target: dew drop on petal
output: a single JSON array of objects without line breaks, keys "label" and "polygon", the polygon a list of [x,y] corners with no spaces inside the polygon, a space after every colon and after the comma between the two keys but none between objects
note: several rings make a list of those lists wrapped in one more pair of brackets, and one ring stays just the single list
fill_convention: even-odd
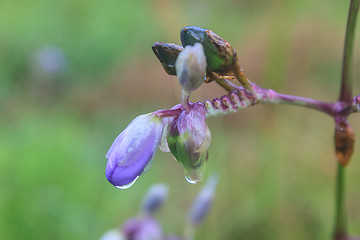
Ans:
[{"label": "dew drop on petal", "polygon": [[133,181],[125,185],[119,186],[115,186],[116,188],[121,189],[127,189],[131,187],[136,181],[139,177],[138,175]]}]

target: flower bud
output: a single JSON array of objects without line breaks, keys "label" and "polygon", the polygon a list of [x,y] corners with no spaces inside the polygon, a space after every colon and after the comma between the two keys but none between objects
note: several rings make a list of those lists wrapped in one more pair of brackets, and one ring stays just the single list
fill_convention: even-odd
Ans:
[{"label": "flower bud", "polygon": [[335,122],[335,152],[339,162],[344,166],[346,166],[349,162],[353,153],[354,149],[355,136],[352,127],[348,123],[346,120],[340,120]]},{"label": "flower bud", "polygon": [[184,111],[176,118],[173,121],[169,126],[167,139],[169,148],[171,153],[174,157],[183,167],[185,171],[185,178],[191,183],[198,183],[202,178],[204,173],[206,162],[208,158],[208,151],[211,140],[211,133],[205,121],[205,109],[201,104],[195,103],[196,104],[191,103],[189,111]]},{"label": "flower bud", "polygon": [[170,75],[176,75],[175,63],[178,56],[183,49],[183,47],[178,45],[169,43],[155,42],[153,46],[152,47],[154,53],[161,63],[165,71]]},{"label": "flower bud", "polygon": [[188,45],[194,45],[197,41],[203,45],[206,58],[207,62],[207,66],[211,71],[218,72],[226,69],[231,66],[234,56],[234,51],[230,44],[215,33],[209,30],[194,26],[190,26],[182,29],[180,34],[181,42],[184,47]]},{"label": "flower bud", "polygon": [[218,177],[214,175],[212,175],[208,180],[206,184],[202,189],[198,195],[193,203],[192,207],[189,212],[188,217],[189,221],[194,225],[196,225],[202,222],[209,211],[211,207],[215,193],[215,191],[218,181]]},{"label": "flower bud", "polygon": [[156,184],[152,186],[151,186],[143,200],[143,208],[142,206],[143,211],[149,215],[151,215],[157,210],[161,207],[166,200],[168,195],[168,189],[167,185],[163,184]]},{"label": "flower bud", "polygon": [[185,91],[189,93],[195,90],[204,82],[206,74],[206,60],[203,48],[201,44],[198,43],[193,46],[187,46],[179,55],[176,61],[176,70],[179,82],[182,87]]},{"label": "flower bud", "polygon": [[152,159],[160,143],[163,129],[162,121],[151,113],[149,114],[141,115],[134,119],[122,133],[117,137],[106,155],[108,160],[106,168],[106,177],[109,182],[118,188],[123,189],[130,187],[134,182],[150,165]]}]

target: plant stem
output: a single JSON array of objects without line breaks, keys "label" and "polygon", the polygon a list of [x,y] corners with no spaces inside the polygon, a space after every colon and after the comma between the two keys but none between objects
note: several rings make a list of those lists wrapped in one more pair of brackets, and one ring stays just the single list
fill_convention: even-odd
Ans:
[{"label": "plant stem", "polygon": [[342,77],[340,95],[339,100],[344,102],[350,105],[352,102],[352,79],[350,75],[351,74],[351,70],[353,54],[356,21],[359,8],[360,0],[351,0],[349,12],[346,32],[344,50],[343,58],[342,73]]},{"label": "plant stem", "polygon": [[190,94],[183,89],[181,91],[181,97],[180,102],[182,106],[185,110],[189,110],[190,109],[189,104],[189,98]]},{"label": "plant stem", "polygon": [[294,105],[306,107],[318,110],[333,116],[338,112],[338,104],[336,103],[328,103],[313,99],[309,98],[302,97],[289,95],[277,93],[277,97],[281,104],[282,103],[292,104]]},{"label": "plant stem", "polygon": [[[260,87],[253,83],[251,83],[251,87],[253,92],[248,91],[242,87],[235,85],[228,80],[223,78],[218,77],[214,79],[220,86],[229,92],[238,90],[241,91],[245,91],[247,95],[253,95],[254,98],[258,99],[258,103],[282,103],[300,106],[314,109],[325,113],[331,116],[334,116],[343,110],[344,107],[347,105],[340,102],[330,103],[320,101],[315,99],[297,96],[278,93],[271,89],[264,89]],[[354,107],[352,111],[356,112],[356,107]]]},{"label": "plant stem", "polygon": [[337,168],[336,185],[336,190],[335,217],[335,224],[334,239],[337,240],[343,240],[345,239],[347,235],[346,222],[345,201],[345,168],[339,161],[338,164]]},{"label": "plant stem", "polygon": [[[350,75],[351,73],[352,60],[355,35],[355,29],[357,16],[359,8],[360,0],[351,0],[347,24],[344,49],[342,71],[341,88],[340,92],[339,101],[347,104],[348,105],[352,105],[352,79]],[[337,171],[336,190],[335,215],[335,219],[334,240],[342,240],[347,238],[346,216],[345,205],[345,167],[338,161]],[[348,115],[351,112],[349,111],[342,114]]]}]

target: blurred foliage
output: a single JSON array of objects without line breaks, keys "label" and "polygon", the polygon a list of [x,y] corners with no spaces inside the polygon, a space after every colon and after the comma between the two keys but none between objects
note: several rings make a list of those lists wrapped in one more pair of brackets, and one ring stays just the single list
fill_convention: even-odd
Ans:
[{"label": "blurred foliage", "polygon": [[[138,213],[141,198],[148,187],[156,182],[166,182],[170,188],[170,200],[156,217],[163,223],[166,232],[180,234],[184,225],[185,212],[201,186],[186,183],[181,169],[168,153],[158,153],[149,172],[142,176],[134,186],[127,190],[117,190],[107,182],[104,174],[106,161],[104,156],[115,137],[136,115],[162,108],[168,108],[179,102],[179,88],[174,77],[167,76],[150,49],[154,41],[179,43],[180,28],[189,25],[197,25],[213,30],[231,43],[237,52],[249,78],[262,86],[283,92],[332,101],[338,97],[342,50],[348,3],[339,1],[281,0],[173,1],[160,0],[150,1],[87,1],[71,0],[53,1],[45,0],[19,1],[1,0],[0,5],[0,89],[0,239],[97,239],[106,231],[119,225],[129,217]],[[333,222],[335,160],[333,146],[333,122],[329,117],[311,110],[288,106],[269,106],[254,106],[233,115],[208,120],[213,137],[207,173],[219,172],[220,181],[213,209],[209,217],[197,232],[197,239],[330,239]],[[359,148],[355,146],[355,154],[348,168],[347,191],[350,232],[360,235],[360,192],[357,184],[360,180]],[[194,101],[222,95],[224,91],[212,83],[201,87],[192,97]],[[359,93],[360,61],[360,40],[356,38],[354,63],[355,93]],[[360,124],[356,114],[350,118],[356,133],[360,132]],[[44,49],[55,49],[63,58],[51,51],[42,56]]]}]

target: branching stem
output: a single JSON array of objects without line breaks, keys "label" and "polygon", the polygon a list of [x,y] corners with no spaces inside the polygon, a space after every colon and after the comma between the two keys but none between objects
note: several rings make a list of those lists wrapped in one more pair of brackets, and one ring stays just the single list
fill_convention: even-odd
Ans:
[{"label": "branching stem", "polygon": [[[355,35],[355,29],[357,16],[359,8],[360,0],[351,0],[348,18],[347,25],[344,48],[342,69],[341,86],[339,101],[344,102],[348,105],[353,105],[354,107],[352,96],[352,87],[351,68],[352,64],[353,50]],[[349,237],[348,236],[346,222],[345,197],[345,167],[340,163],[338,163],[337,170],[336,191],[335,214],[334,239],[337,240],[343,240]],[[342,112],[346,117],[351,111]],[[352,110],[357,109],[353,107]]]}]

